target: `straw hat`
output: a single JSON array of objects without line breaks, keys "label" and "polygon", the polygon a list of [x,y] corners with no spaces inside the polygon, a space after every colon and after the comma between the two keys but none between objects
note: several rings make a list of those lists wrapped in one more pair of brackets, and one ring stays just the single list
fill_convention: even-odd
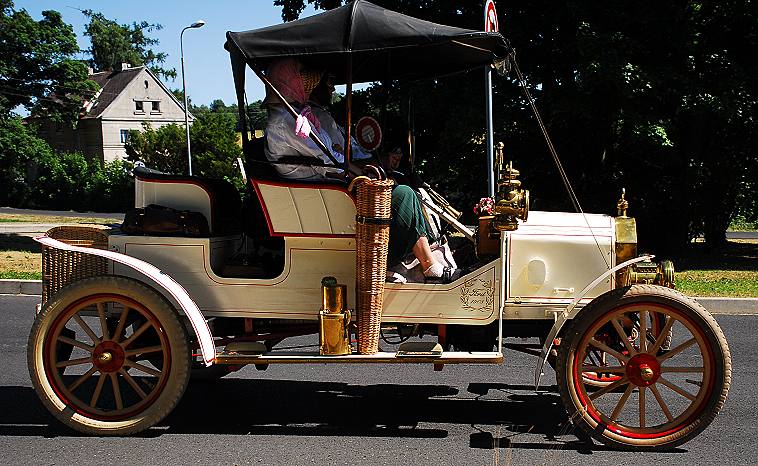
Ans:
[{"label": "straw hat", "polygon": [[324,71],[309,69],[303,69],[300,73],[304,91],[306,96],[310,96],[311,92],[317,87],[320,81]]},{"label": "straw hat", "polygon": [[[303,68],[300,72],[300,78],[303,86],[303,90],[307,101],[310,95],[320,82],[321,78],[324,74],[322,70],[308,69]],[[262,103],[265,105],[275,104],[280,103],[279,100],[273,92],[266,86],[266,95]],[[291,103],[295,103],[295,100],[291,98],[286,98],[287,101]]]}]

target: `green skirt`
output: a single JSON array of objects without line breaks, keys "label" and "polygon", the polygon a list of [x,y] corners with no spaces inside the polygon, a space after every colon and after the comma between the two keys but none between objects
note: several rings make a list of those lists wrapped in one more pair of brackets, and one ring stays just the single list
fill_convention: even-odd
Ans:
[{"label": "green skirt", "polygon": [[412,252],[413,247],[421,236],[426,236],[430,244],[437,240],[432,237],[431,231],[416,193],[407,185],[398,185],[393,189],[391,207],[392,219],[390,225],[390,231],[388,255],[388,267],[396,264]]}]

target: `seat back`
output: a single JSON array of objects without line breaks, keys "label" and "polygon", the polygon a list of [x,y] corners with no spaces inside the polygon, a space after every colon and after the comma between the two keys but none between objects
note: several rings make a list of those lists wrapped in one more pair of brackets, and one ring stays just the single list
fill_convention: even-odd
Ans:
[{"label": "seat back", "polygon": [[156,204],[180,210],[188,210],[202,213],[208,221],[212,236],[221,236],[241,233],[240,217],[241,209],[241,200],[239,194],[232,184],[225,180],[167,174],[137,166],[134,170],[135,178],[135,208],[144,207],[151,204]]}]

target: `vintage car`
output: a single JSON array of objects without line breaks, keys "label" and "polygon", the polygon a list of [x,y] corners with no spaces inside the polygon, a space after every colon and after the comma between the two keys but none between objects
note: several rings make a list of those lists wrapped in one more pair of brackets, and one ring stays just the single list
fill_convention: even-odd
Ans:
[{"label": "vintage car", "polygon": [[[274,364],[417,364],[441,369],[448,364],[502,364],[504,347],[536,354],[535,389],[547,362],[554,368],[560,393],[571,421],[600,442],[620,447],[670,448],[690,440],[708,426],[724,404],[731,381],[731,361],[727,342],[715,319],[696,301],[674,290],[673,265],[637,254],[635,220],[626,215],[627,201],[621,196],[618,216],[528,210],[528,192],[521,187],[516,170],[499,155],[490,164],[495,211],[472,229],[459,223],[457,214],[440,195],[418,191],[430,216],[439,216],[459,240],[453,247],[462,274],[430,282],[384,283],[386,240],[365,244],[387,232],[386,218],[361,212],[363,203],[392,189],[380,173],[354,180],[296,181],[279,177],[261,151],[262,140],[253,138],[245,110],[245,75],[248,67],[276,93],[263,71],[272,60],[291,56],[327,70],[347,86],[348,120],[345,127],[350,141],[352,83],[383,80],[412,80],[456,73],[507,68],[515,64],[511,48],[500,33],[469,30],[429,23],[358,0],[336,9],[294,22],[251,31],[226,33],[239,104],[245,157],[243,167],[250,195],[244,202],[229,182],[135,169],[135,208],[157,205],[204,216],[208,228],[172,234],[145,231],[129,234],[115,227],[59,227],[36,239],[43,245],[44,294],[28,342],[28,364],[33,385],[46,408],[65,425],[91,435],[124,435],[140,432],[158,423],[174,408],[193,377],[220,377],[247,364],[263,370]],[[312,352],[276,348],[284,339],[311,335]],[[389,335],[404,342],[381,351],[375,342]],[[512,337],[537,337],[538,344]],[[461,260],[466,250],[474,260]]]}]

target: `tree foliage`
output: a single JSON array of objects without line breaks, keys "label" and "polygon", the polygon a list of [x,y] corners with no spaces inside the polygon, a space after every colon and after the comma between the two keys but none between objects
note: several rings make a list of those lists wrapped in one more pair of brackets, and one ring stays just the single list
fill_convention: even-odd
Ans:
[{"label": "tree foliage", "polygon": [[38,166],[50,161],[54,156],[49,146],[24,124],[19,117],[0,117],[0,187],[0,205],[18,206],[23,205],[31,199],[33,186],[29,180],[35,177]]},{"label": "tree foliage", "polygon": [[99,71],[114,70],[122,63],[127,63],[138,66],[145,65],[150,68],[153,73],[166,79],[176,77],[176,70],[162,67],[167,57],[167,53],[154,51],[151,47],[159,44],[159,40],[149,37],[149,33],[162,29],[162,25],[156,23],[152,24],[145,21],[122,24],[107,18],[101,13],[90,10],[84,10],[83,14],[90,20],[85,27],[84,34],[90,37],[92,46],[88,51],[92,57],[89,62],[93,68]]},{"label": "tree foliage", "polygon": [[[585,211],[613,213],[621,186],[626,188],[643,237],[653,241],[657,249],[673,252],[701,233],[709,244],[719,247],[725,240],[724,233],[734,215],[755,216],[755,199],[758,195],[758,65],[751,52],[758,49],[758,20],[754,2],[731,0],[719,2],[595,2],[588,0],[557,2],[499,2],[501,30],[517,51],[517,59]],[[418,157],[417,165],[427,179],[443,187],[461,205],[469,205],[485,192],[483,76],[477,69],[465,75],[418,83],[381,83],[355,95],[353,108],[379,116],[386,133],[402,136],[406,130],[408,97],[413,94]],[[531,190],[536,210],[571,209],[571,205],[514,75],[494,79],[495,138],[506,143],[506,155],[520,169],[526,186]],[[483,1],[374,0],[381,6],[435,22],[481,30]],[[296,19],[306,4],[305,0],[277,0],[284,20]],[[323,10],[346,2],[307,0]]]},{"label": "tree foliage", "polygon": [[[196,118],[190,129],[190,134],[193,165],[193,174],[214,178],[224,178],[234,182],[238,179],[235,161],[242,153],[237,137],[237,119],[235,114],[228,112],[201,111],[193,113]],[[126,147],[129,161],[141,161],[147,166],[164,172],[180,174],[187,173],[187,156],[186,133],[183,126],[172,124],[154,128],[148,123],[143,123],[143,131],[131,131]]]},{"label": "tree foliage", "polygon": [[111,162],[103,165],[97,160],[88,159],[79,153],[55,154],[46,142],[38,137],[34,130],[17,117],[0,117],[0,201],[0,205],[35,208],[99,211],[104,212],[122,211],[131,205],[133,182],[130,172],[131,165],[121,161]]},{"label": "tree foliage", "polygon": [[22,106],[34,114],[60,122],[72,123],[77,117],[84,99],[93,95],[99,86],[87,78],[87,66],[73,58],[80,51],[72,27],[62,21],[60,13],[53,11],[42,11],[42,20],[36,21],[23,9],[15,10],[12,0],[0,0],[0,115],[6,118],[15,107]]}]

